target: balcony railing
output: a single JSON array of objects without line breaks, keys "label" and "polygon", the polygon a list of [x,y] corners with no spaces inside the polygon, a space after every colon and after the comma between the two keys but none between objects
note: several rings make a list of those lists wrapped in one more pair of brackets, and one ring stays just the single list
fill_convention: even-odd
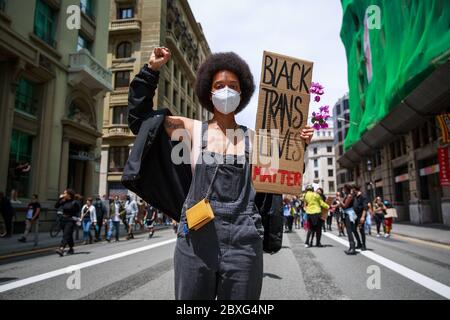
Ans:
[{"label": "balcony railing", "polygon": [[70,55],[69,70],[70,75],[69,77],[69,81],[72,85],[76,85],[81,82],[91,89],[99,91],[103,90],[112,91],[112,72],[103,67],[97,60],[92,57],[88,50],[83,49],[78,52]]},{"label": "balcony railing", "polygon": [[111,125],[107,127],[106,127],[104,131],[104,137],[112,137],[117,136],[121,137],[126,136],[132,136],[132,134],[128,126],[129,125]]},{"label": "balcony railing", "polygon": [[140,32],[141,30],[141,21],[137,19],[133,18],[131,19],[121,19],[110,22],[110,26],[109,28],[110,32]]}]

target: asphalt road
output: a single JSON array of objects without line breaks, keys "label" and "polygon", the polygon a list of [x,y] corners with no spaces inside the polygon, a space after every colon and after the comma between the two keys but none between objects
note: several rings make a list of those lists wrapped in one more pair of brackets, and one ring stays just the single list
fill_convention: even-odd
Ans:
[{"label": "asphalt road", "polygon": [[[264,255],[264,281],[261,299],[316,300],[341,299],[450,299],[450,246],[396,236],[390,239],[369,237],[367,242],[368,250],[355,256],[345,256],[345,239],[337,237],[335,232],[325,234],[322,241],[324,248],[305,248],[303,244],[305,237],[303,229],[284,235],[283,249],[276,255]],[[113,299],[166,300],[174,300],[173,275],[173,255],[176,237],[171,229],[158,231],[153,238],[149,239],[144,235],[139,235],[133,240],[116,243],[102,243],[77,247],[75,255],[61,258],[52,252],[4,260],[0,260],[0,299],[96,299],[109,300]]]}]

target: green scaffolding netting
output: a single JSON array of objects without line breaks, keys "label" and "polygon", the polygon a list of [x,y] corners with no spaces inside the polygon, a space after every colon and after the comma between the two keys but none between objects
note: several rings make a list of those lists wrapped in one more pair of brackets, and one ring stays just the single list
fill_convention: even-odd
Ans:
[{"label": "green scaffolding netting", "polygon": [[[348,65],[349,99],[351,125],[345,141],[346,150],[359,141],[364,133],[372,128],[380,121],[416,87],[440,65],[450,58],[450,0],[341,0],[343,11],[343,22],[341,32],[341,38],[346,49]],[[370,27],[377,26],[372,5],[376,5],[380,10],[380,29]],[[370,59],[371,71],[367,66]],[[370,6],[370,11],[366,16],[366,11]]]}]

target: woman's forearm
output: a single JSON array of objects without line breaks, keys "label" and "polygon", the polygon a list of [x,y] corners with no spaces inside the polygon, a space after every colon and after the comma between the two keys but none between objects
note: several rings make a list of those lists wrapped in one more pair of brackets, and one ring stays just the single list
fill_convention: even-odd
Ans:
[{"label": "woman's forearm", "polygon": [[142,122],[152,116],[153,112],[153,100],[159,79],[159,71],[155,71],[149,68],[146,64],[135,77],[130,84],[128,102],[128,121],[131,131],[135,134],[137,134]]}]

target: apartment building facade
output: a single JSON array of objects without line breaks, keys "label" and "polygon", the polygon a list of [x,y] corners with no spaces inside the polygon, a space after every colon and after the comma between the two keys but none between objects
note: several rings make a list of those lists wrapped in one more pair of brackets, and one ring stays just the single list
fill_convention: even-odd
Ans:
[{"label": "apartment building facade", "polygon": [[211,118],[211,114],[200,105],[194,93],[194,84],[197,71],[200,65],[210,53],[210,49],[203,33],[201,26],[196,20],[186,0],[111,0],[109,33],[108,64],[113,73],[114,90],[106,96],[104,106],[103,139],[100,184],[100,193],[110,196],[127,194],[128,192],[120,182],[124,166],[135,138],[127,126],[127,104],[129,84],[133,77],[148,60],[153,49],[158,46],[166,46],[172,51],[172,60],[161,69],[160,80],[154,100],[154,108],[168,108],[173,114],[200,120],[207,120]]}]

